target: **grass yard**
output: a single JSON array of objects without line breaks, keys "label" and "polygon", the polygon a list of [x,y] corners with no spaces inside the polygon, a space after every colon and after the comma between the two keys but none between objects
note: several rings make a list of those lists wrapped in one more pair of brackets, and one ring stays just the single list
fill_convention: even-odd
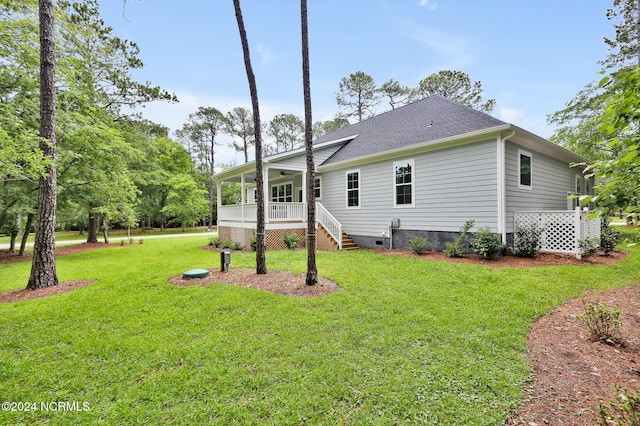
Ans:
[{"label": "grass yard", "polygon": [[[524,385],[531,373],[523,357],[528,332],[534,320],[565,301],[579,296],[586,289],[610,289],[640,282],[640,248],[629,246],[630,256],[619,264],[604,266],[561,266],[520,269],[492,267],[378,255],[371,251],[321,252],[317,255],[320,274],[340,284],[340,292],[314,299],[298,299],[247,288],[221,285],[176,287],[166,281],[188,269],[218,267],[219,256],[197,248],[208,240],[204,237],[150,240],[144,244],[91,251],[57,259],[59,280],[99,279],[94,285],[50,298],[0,305],[0,401],[37,402],[38,412],[0,411],[0,424],[268,424],[353,425],[438,424],[461,425],[502,424],[522,402]],[[276,251],[267,253],[268,268],[304,272],[306,265],[306,252]],[[0,291],[25,287],[29,273],[29,262],[0,265]],[[54,401],[77,403],[78,411],[43,411],[39,403]],[[233,254],[231,267],[253,267],[255,259],[252,254]]]},{"label": "grass yard", "polygon": [[[114,229],[109,231],[109,238],[125,238],[129,235],[136,240],[141,237],[161,235],[179,234],[183,233],[182,228],[167,228],[163,231],[158,228],[144,230],[133,227],[128,235],[127,229]],[[86,241],[87,237],[86,232],[80,235],[78,231],[60,231],[56,233],[56,241]],[[206,232],[206,227],[189,227],[185,229],[184,233],[202,233]],[[0,244],[10,244],[10,236],[4,235],[0,235]],[[35,233],[30,233],[27,242],[31,245],[34,241]],[[103,242],[103,235],[101,231],[98,234],[98,240]],[[19,238],[16,242],[16,244],[19,248],[21,242]]]}]

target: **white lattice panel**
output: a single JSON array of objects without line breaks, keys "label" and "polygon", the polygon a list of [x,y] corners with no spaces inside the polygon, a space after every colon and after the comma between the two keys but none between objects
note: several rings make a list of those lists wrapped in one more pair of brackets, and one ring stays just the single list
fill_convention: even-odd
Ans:
[{"label": "white lattice panel", "polygon": [[576,233],[575,213],[571,211],[556,211],[552,212],[515,212],[515,223],[526,227],[536,225],[544,230],[541,236],[541,252],[572,253],[576,253],[576,241],[575,237]]}]

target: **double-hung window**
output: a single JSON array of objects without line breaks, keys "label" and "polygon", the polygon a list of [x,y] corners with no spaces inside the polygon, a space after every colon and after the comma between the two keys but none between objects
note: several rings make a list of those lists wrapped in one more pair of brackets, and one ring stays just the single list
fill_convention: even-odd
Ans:
[{"label": "double-hung window", "polygon": [[360,208],[360,170],[355,170],[346,172],[346,188],[347,208]]},{"label": "double-hung window", "polygon": [[414,159],[403,161],[394,163],[394,207],[414,207]]},{"label": "double-hung window", "polygon": [[314,191],[316,201],[321,199],[321,178],[318,177],[314,179]]},{"label": "double-hung window", "polygon": [[532,189],[532,157],[531,153],[522,150],[518,150],[518,159],[519,183],[518,187],[525,189]]}]

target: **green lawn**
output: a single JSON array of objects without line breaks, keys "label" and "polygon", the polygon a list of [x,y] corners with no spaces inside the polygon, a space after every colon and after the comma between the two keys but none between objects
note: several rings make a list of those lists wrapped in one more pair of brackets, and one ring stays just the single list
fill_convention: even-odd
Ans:
[{"label": "green lawn", "polygon": [[[45,299],[0,305],[0,396],[2,401],[49,402],[88,403],[89,411],[43,411],[31,412],[0,412],[0,424],[147,424],[388,425],[417,423],[459,425],[501,424],[520,405],[530,372],[524,356],[527,332],[536,318],[587,289],[608,289],[640,282],[640,248],[630,247],[631,256],[621,263],[607,266],[562,266],[521,269],[495,269],[490,267],[378,255],[370,251],[322,252],[317,255],[320,274],[337,282],[343,289],[331,295],[312,299],[298,299],[247,288],[219,285],[204,287],[175,287],[166,280],[191,268],[218,267],[218,255],[197,248],[208,240],[204,237],[150,240],[144,244],[97,250],[57,259],[59,280],[99,279],[94,285]],[[0,265],[0,292],[26,286],[30,263]],[[306,264],[305,252],[268,252],[268,268],[303,272]],[[232,267],[253,267],[256,258],[251,254],[232,254]]]},{"label": "green lawn", "polygon": [[[168,228],[163,231],[158,228],[145,230],[137,229],[131,229],[130,234],[132,238],[138,238],[148,236],[178,234],[183,232],[181,228]],[[61,231],[56,233],[56,241],[73,241],[86,240],[87,238],[86,232],[81,235],[76,231]],[[127,229],[122,229],[118,230],[109,230],[109,237],[112,238],[127,237],[128,233]],[[206,227],[197,227],[195,228],[185,228],[185,233],[199,233],[206,232]],[[0,235],[0,244],[10,244],[10,236],[4,235]],[[31,233],[28,238],[28,243],[33,243],[35,234]],[[98,241],[103,241],[102,232],[99,232],[98,237]],[[15,244],[20,245],[19,239]]]}]

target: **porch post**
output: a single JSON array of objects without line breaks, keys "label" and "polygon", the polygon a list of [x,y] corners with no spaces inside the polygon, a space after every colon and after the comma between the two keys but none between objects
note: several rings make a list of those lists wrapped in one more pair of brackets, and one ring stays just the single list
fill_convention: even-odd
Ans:
[{"label": "porch post", "polygon": [[[306,205],[308,199],[307,198],[307,184],[306,182],[307,178],[306,174],[307,175],[306,171],[302,173],[302,202]],[[308,218],[306,214],[305,214],[307,210],[305,208],[305,212],[303,214],[304,219],[303,222],[306,222]]]},{"label": "porch post", "polygon": [[270,197],[269,188],[269,167],[265,165],[263,172],[263,184],[264,202],[265,206],[264,210],[265,218],[265,224],[269,222],[269,201]]},{"label": "porch post", "polygon": [[246,194],[245,185],[245,175],[241,173],[241,212],[242,210],[241,217],[243,223],[244,221],[244,211],[246,199],[245,200],[246,197],[245,192]]},{"label": "porch post", "polygon": [[222,184],[220,180],[216,180],[216,194],[217,214],[217,218],[216,225],[220,220],[222,201],[222,191],[221,184]]}]

